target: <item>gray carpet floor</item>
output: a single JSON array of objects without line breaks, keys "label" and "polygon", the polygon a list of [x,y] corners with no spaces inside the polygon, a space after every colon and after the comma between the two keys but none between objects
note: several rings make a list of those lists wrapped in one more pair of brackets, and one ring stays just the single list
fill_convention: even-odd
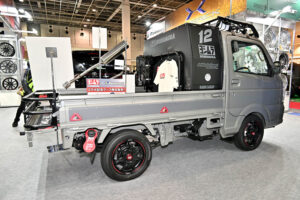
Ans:
[{"label": "gray carpet floor", "polygon": [[108,178],[101,169],[100,155],[97,155],[94,165],[90,164],[89,157],[72,150],[49,154],[45,147],[50,144],[54,144],[55,136],[50,134],[38,135],[34,137],[34,147],[27,148],[26,136],[19,136],[18,128],[11,128],[11,123],[17,108],[1,108],[0,113],[1,124],[0,133],[0,200],[34,200],[73,199],[77,200],[92,199],[110,200],[143,199],[170,199],[175,200],[188,199],[228,199],[232,200],[239,199],[255,200],[260,199],[268,199],[272,200],[281,199],[300,199],[300,116],[285,114],[284,123],[274,128],[266,130],[263,142],[257,150],[249,152],[240,151],[232,144],[215,139],[201,142],[183,138],[166,148],[159,147],[154,149],[152,163],[145,173],[137,179],[127,182],[117,182]]}]

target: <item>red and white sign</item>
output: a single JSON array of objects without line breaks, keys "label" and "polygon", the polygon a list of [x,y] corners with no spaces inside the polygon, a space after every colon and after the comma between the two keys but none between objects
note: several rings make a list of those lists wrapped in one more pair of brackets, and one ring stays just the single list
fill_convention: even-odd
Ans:
[{"label": "red and white sign", "polygon": [[71,116],[70,121],[81,121],[82,119],[82,117],[77,113],[75,113]]},{"label": "red and white sign", "polygon": [[165,105],[161,110],[160,113],[168,113],[168,109]]},{"label": "red and white sign", "polygon": [[87,79],[87,83],[89,86],[93,86],[94,85],[99,86],[100,84],[100,83],[99,79]]},{"label": "red and white sign", "polygon": [[87,87],[87,92],[91,94],[100,93],[104,94],[117,93],[125,94],[126,93],[125,80],[121,79],[86,79]]}]

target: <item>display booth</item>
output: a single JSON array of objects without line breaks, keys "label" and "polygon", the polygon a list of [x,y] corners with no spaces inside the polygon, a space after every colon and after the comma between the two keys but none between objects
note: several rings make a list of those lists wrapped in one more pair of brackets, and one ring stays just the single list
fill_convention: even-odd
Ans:
[{"label": "display booth", "polygon": [[5,18],[1,16],[0,20],[4,26],[0,29],[3,30],[5,34],[0,34],[0,84],[1,82],[0,89],[0,107],[18,106],[20,103],[20,97],[17,93],[18,87],[21,86],[21,79],[23,72],[22,73],[23,67],[23,61],[20,48],[20,35],[11,31],[10,30],[10,26],[9,21]]}]

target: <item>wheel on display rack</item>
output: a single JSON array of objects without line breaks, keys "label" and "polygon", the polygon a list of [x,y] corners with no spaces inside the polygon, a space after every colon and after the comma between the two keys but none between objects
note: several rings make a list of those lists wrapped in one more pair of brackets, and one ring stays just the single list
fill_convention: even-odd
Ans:
[{"label": "wheel on display rack", "polygon": [[1,44],[0,42],[0,55],[4,57],[13,57],[15,54],[15,50],[13,46],[14,45],[10,45],[12,44],[6,42],[2,42]]},{"label": "wheel on display rack", "polygon": [[3,73],[10,74],[14,74],[17,70],[17,66],[13,61],[9,60],[5,60],[1,62],[0,65],[0,69]]},{"label": "wheel on display rack", "polygon": [[264,125],[262,119],[256,115],[252,114],[247,117],[243,121],[239,131],[234,137],[234,143],[239,149],[247,151],[253,150],[257,148],[260,145],[263,138],[264,132]]},{"label": "wheel on display rack", "polygon": [[17,89],[19,84],[18,85],[18,81],[14,78],[10,77],[9,78],[5,78],[2,83],[3,88],[7,90],[15,90]]},{"label": "wheel on display rack", "polygon": [[282,29],[281,31],[280,38],[280,44],[284,50],[288,50],[290,48],[291,42],[291,36],[290,32],[289,32],[286,30]]},{"label": "wheel on display rack", "polygon": [[268,48],[275,48],[276,46],[277,41],[276,37],[277,39],[276,35],[272,29],[270,28],[265,34],[264,38],[265,46]]},{"label": "wheel on display rack", "polygon": [[279,61],[281,66],[284,67],[288,65],[289,63],[289,58],[287,54],[286,53],[282,53],[279,57]]},{"label": "wheel on display rack", "polygon": [[109,136],[105,142],[101,154],[101,164],[104,172],[111,178],[115,180],[121,181],[125,181],[133,179],[141,175],[146,170],[149,165],[151,161],[152,155],[152,150],[149,142],[147,138],[141,133],[135,130],[128,129],[120,131]]}]

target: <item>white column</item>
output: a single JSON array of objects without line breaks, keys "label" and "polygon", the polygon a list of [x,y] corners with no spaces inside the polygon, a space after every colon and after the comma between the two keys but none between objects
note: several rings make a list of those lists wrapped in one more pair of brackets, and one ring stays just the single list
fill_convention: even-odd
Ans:
[{"label": "white column", "polygon": [[127,51],[127,65],[131,65],[131,30],[130,12],[130,5],[129,0],[123,0],[122,3],[122,36],[123,40],[126,40],[129,46],[129,48]]}]

